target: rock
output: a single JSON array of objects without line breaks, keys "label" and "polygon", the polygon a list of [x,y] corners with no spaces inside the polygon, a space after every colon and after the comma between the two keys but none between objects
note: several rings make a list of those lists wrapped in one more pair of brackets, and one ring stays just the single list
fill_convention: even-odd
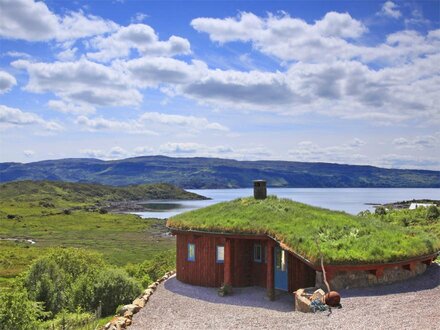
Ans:
[{"label": "rock", "polygon": [[150,289],[146,289],[143,293],[144,296],[147,295],[149,296],[153,294],[154,290],[149,288]]},{"label": "rock", "polygon": [[315,291],[310,298],[310,301],[315,301],[313,300],[320,299],[318,300],[324,303],[324,299],[325,293],[322,289],[319,289]]},{"label": "rock", "polygon": [[129,311],[126,311],[123,316],[126,318],[130,318],[130,320],[133,316],[133,313]]},{"label": "rock", "polygon": [[132,320],[128,318],[126,318],[125,324],[127,325],[125,326],[130,326],[132,324]]},{"label": "rock", "polygon": [[308,297],[305,296],[305,294],[304,289],[298,289],[295,293],[295,310],[298,311],[306,313],[308,313],[312,312],[312,311],[310,306],[311,302]]},{"label": "rock", "polygon": [[148,286],[148,289],[152,289],[152,290],[156,289],[157,285],[158,285],[157,282],[154,283]]},{"label": "rock", "polygon": [[142,297],[142,298],[145,302],[146,304],[148,302],[150,295],[145,295],[143,296]]},{"label": "rock", "polygon": [[112,325],[111,321],[110,323],[109,321],[106,325],[105,323],[104,329],[106,330],[110,329],[110,328]]},{"label": "rock", "polygon": [[145,300],[140,298],[138,298],[134,300],[133,303],[133,304],[137,305],[142,308],[145,306]]},{"label": "rock", "polygon": [[130,304],[123,306],[120,310],[120,315],[123,315],[128,311],[134,314],[136,314],[141,308],[141,307],[135,304]]}]

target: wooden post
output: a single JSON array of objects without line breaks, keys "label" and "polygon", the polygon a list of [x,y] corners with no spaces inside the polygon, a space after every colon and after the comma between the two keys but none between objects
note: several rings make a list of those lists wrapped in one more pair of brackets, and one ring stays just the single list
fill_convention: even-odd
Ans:
[{"label": "wooden post", "polygon": [[266,279],[267,297],[272,301],[273,301],[275,297],[274,280],[274,258],[273,260],[274,252],[274,243],[272,240],[268,240],[267,243],[267,253],[266,257],[267,262],[266,264],[267,270],[266,268],[267,274]]},{"label": "wooden post", "polygon": [[233,264],[232,266],[233,261],[232,244],[231,239],[227,238],[225,242],[224,259],[224,284],[225,290],[229,292],[232,291],[232,270]]}]

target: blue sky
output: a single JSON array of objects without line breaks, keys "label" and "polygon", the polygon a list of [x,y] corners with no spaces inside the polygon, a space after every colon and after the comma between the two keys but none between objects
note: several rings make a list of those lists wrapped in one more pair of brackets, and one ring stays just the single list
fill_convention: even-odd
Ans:
[{"label": "blue sky", "polygon": [[361,164],[400,168],[440,169],[440,1],[88,1],[0,0],[0,161],[28,162],[69,157],[88,157],[111,159],[160,154],[189,157],[202,156],[255,160],[264,159]]}]

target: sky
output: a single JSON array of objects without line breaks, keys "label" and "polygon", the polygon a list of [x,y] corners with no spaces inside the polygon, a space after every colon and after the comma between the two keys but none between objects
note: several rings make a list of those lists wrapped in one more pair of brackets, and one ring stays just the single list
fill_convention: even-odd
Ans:
[{"label": "sky", "polygon": [[157,154],[180,157],[202,156],[248,160],[264,159],[373,165],[383,167],[440,170],[440,1],[116,1],[0,0],[0,162],[30,162],[48,159],[81,158],[117,159]]}]

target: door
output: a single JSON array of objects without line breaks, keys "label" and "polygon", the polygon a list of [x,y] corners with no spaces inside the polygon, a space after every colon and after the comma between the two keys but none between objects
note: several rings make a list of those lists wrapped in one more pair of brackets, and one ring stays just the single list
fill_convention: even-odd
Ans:
[{"label": "door", "polygon": [[275,289],[277,289],[287,291],[288,289],[288,276],[287,257],[286,252],[279,247],[274,248],[274,265]]}]

